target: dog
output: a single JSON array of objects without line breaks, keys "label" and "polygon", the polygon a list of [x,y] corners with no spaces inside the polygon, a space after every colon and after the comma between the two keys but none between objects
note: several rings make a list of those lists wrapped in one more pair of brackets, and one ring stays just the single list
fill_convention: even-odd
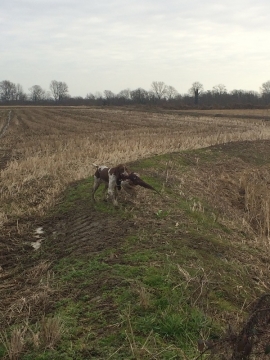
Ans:
[{"label": "dog", "polygon": [[99,166],[93,163],[93,166],[96,167],[96,171],[94,175],[94,182],[93,186],[92,195],[93,201],[95,201],[95,193],[99,187],[103,182],[104,186],[104,201],[106,198],[106,191],[107,189],[107,196],[112,199],[113,204],[116,206],[118,205],[117,196],[117,189],[120,190],[121,188],[121,183],[122,179],[129,175],[128,169],[125,165],[121,164],[117,165],[116,167],[110,168],[106,166]]}]

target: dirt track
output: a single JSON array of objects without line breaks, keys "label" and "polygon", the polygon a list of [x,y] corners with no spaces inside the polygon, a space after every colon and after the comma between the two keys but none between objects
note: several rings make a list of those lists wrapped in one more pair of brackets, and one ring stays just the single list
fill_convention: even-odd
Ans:
[{"label": "dirt track", "polygon": [[[9,223],[0,237],[1,248],[0,257],[1,270],[0,275],[1,282],[0,291],[0,325],[4,326],[16,323],[25,318],[27,311],[31,306],[31,318],[37,320],[40,316],[41,307],[46,312],[52,310],[54,302],[63,296],[63,289],[61,294],[54,291],[50,291],[41,280],[53,265],[57,264],[60,259],[67,258],[71,254],[79,259],[81,255],[91,258],[95,254],[105,249],[116,249],[118,244],[134,227],[133,223],[108,214],[101,213],[94,209],[93,205],[87,201],[81,201],[76,207],[67,212],[62,216],[52,217],[45,219],[25,219],[25,224],[21,223],[18,227],[24,227],[23,235],[19,234],[16,222]],[[33,232],[36,226],[42,226],[44,230],[44,236],[46,240],[42,245],[40,250],[34,251],[31,246],[31,242],[35,240]],[[89,293],[99,293],[101,284],[94,284],[92,289],[88,289]],[[66,290],[70,296],[73,290],[68,286]],[[36,253],[35,260],[31,257]]]},{"label": "dirt track", "polygon": [[[90,201],[80,202],[77,207],[59,218],[50,220],[43,224],[45,232],[48,234],[52,242],[50,243],[54,250],[52,257],[61,258],[66,256],[72,253],[78,255],[96,253],[106,248],[107,249],[116,246],[119,241],[128,233],[130,228],[132,228],[132,224],[127,221],[123,222],[123,220],[109,214],[97,212]],[[54,239],[58,239],[55,243]]]}]

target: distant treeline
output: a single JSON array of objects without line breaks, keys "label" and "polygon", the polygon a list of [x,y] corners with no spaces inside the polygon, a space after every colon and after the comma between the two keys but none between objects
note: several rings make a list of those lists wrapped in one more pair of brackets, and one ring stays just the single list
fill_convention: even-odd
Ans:
[{"label": "distant treeline", "polygon": [[0,105],[63,105],[78,106],[82,105],[89,106],[101,106],[110,105],[114,106],[133,105],[156,105],[170,108],[181,109],[187,109],[195,107],[208,109],[213,108],[265,108],[270,106],[270,81],[263,83],[259,92],[242,90],[233,90],[228,92],[225,85],[219,84],[213,87],[212,90],[204,90],[203,85],[199,82],[194,82],[186,94],[179,94],[177,90],[172,86],[167,85],[161,81],[153,81],[148,91],[142,88],[138,88],[134,90],[125,89],[116,94],[109,90],[103,92],[89,93],[84,97],[79,96],[73,97],[69,95],[68,86],[65,82],[53,80],[49,86],[49,91],[44,89],[38,85],[34,85],[30,88],[28,93],[24,92],[23,87],[8,80],[4,80],[0,82]]}]

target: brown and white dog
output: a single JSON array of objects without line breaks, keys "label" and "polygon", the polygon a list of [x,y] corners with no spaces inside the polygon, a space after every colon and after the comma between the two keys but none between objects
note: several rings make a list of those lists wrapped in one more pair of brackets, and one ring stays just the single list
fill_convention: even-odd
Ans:
[{"label": "brown and white dog", "polygon": [[92,194],[93,199],[95,202],[95,193],[99,187],[102,183],[105,185],[104,190],[104,199],[106,196],[106,190],[108,190],[108,195],[112,200],[114,205],[116,206],[118,205],[117,198],[117,188],[120,189],[121,187],[121,181],[122,177],[125,177],[129,175],[129,173],[125,165],[121,164],[117,165],[116,167],[110,168],[106,166],[100,166],[93,164],[94,167],[96,167],[96,171],[94,175],[94,182]]}]

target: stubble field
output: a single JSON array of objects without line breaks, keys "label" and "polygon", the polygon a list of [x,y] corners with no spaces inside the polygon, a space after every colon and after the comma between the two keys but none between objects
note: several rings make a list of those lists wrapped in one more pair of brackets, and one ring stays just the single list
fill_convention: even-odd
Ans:
[{"label": "stubble field", "polygon": [[0,218],[3,223],[8,216],[14,216],[41,214],[51,205],[57,196],[65,187],[69,183],[89,176],[93,171],[92,162],[101,163],[112,165],[123,162],[127,163],[142,158],[178,151],[201,148],[216,144],[233,141],[267,139],[270,135],[270,128],[268,123],[263,120],[234,119],[233,117],[220,119],[208,116],[195,116],[149,112],[151,113],[123,110],[117,110],[73,108],[14,108],[9,115],[9,109],[0,111],[2,125],[10,115],[10,125],[1,140],[1,163],[2,169],[10,158],[9,165],[1,174],[2,189],[1,194],[1,209]]},{"label": "stubble field", "polygon": [[[110,359],[143,359],[196,358],[196,338],[208,339],[212,333],[221,333],[230,321],[239,323],[249,304],[268,289],[267,280],[269,271],[264,254],[268,249],[270,200],[268,195],[269,173],[270,125],[266,111],[222,112],[222,116],[203,112],[195,113],[151,110],[145,111],[125,108],[19,107],[15,108],[0,108],[0,145],[1,187],[0,220],[1,228],[0,259],[1,297],[2,355],[12,359]],[[162,192],[162,198],[140,188],[135,200],[120,192],[120,209],[114,209],[111,204],[92,203],[90,196],[94,163],[113,165],[123,162],[140,173],[142,177]],[[41,248],[36,252],[30,244],[38,238],[34,231],[40,225],[43,231]],[[12,354],[12,338],[19,350]],[[255,351],[263,350],[260,342]]]}]

